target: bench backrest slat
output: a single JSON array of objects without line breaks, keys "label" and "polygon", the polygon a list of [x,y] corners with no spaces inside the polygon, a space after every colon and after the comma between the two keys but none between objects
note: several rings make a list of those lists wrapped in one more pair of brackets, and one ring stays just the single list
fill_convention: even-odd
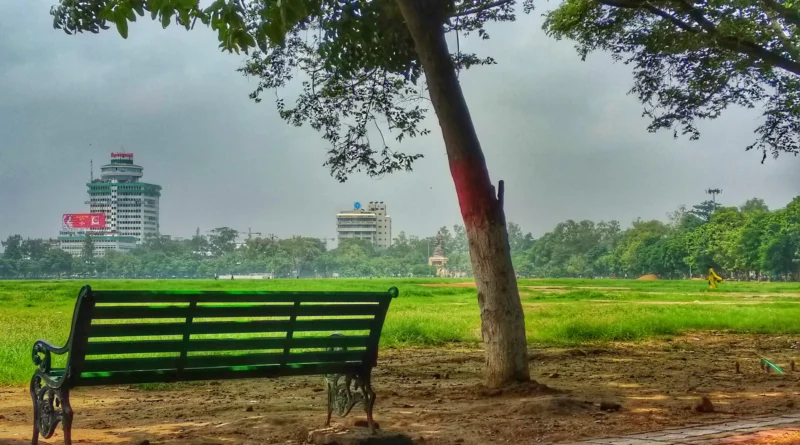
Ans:
[{"label": "bench backrest slat", "polygon": [[194,301],[201,303],[214,302],[237,303],[294,303],[295,301],[329,303],[379,303],[386,299],[387,293],[367,292],[321,292],[263,291],[240,291],[232,292],[210,291],[95,291],[95,300],[97,304],[112,303],[188,303]]},{"label": "bench backrest slat", "polygon": [[94,385],[100,381],[128,383],[199,379],[203,376],[213,379],[246,377],[261,373],[265,376],[293,375],[337,372],[344,367],[366,370],[376,365],[379,338],[391,299],[398,295],[395,287],[386,293],[364,292],[234,292],[94,291],[86,286],[78,305],[82,308],[73,321],[73,344],[68,362],[73,386]]},{"label": "bench backrest slat", "polygon": [[[155,336],[176,335],[182,335],[187,324],[183,322],[168,322],[160,323],[93,324],[89,329],[89,337],[99,337]],[[189,329],[192,334],[220,334],[286,332],[289,327],[290,320],[254,320],[245,321],[193,322]],[[348,318],[344,319],[330,319],[298,320],[294,321],[294,332],[347,331],[370,330],[374,322],[372,319],[356,318]]]},{"label": "bench backrest slat", "polygon": [[93,319],[146,319],[169,318],[186,318],[192,316],[196,318],[226,318],[249,317],[291,317],[297,310],[297,316],[331,316],[376,315],[380,308],[380,304],[332,304],[328,305],[301,306],[296,309],[291,305],[256,305],[248,306],[242,305],[199,306],[195,308],[175,306],[119,306],[107,307],[99,306],[94,308]]},{"label": "bench backrest slat", "polygon": [[235,339],[202,339],[190,340],[187,345],[181,340],[143,340],[119,342],[115,341],[89,342],[86,351],[86,356],[99,355],[120,355],[131,354],[181,352],[185,349],[190,352],[203,351],[228,351],[284,349],[288,347],[295,349],[330,348],[366,348],[370,339],[366,336],[351,336],[333,337],[326,336],[322,337],[301,337],[289,339],[282,337]]},{"label": "bench backrest slat", "polygon": [[[266,354],[226,355],[191,357],[185,358],[185,367],[190,368],[206,368],[263,365],[279,365],[283,363],[290,364],[315,363],[363,363],[365,351],[332,351],[330,352],[311,352],[290,354],[287,359],[282,353]],[[92,360],[85,362],[83,372],[102,372],[125,371],[133,369],[140,370],[154,370],[177,369],[181,359],[174,357],[157,357],[159,358],[115,359]]]}]

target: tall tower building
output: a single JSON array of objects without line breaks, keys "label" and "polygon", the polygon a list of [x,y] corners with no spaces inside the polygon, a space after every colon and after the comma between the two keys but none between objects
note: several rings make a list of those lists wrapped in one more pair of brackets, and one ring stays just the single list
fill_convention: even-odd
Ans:
[{"label": "tall tower building", "polygon": [[159,201],[161,189],[159,185],[145,183],[140,181],[143,175],[143,167],[135,164],[133,153],[111,153],[111,163],[101,166],[101,177],[87,184],[90,197],[90,213],[105,213],[107,222],[106,231],[123,236],[132,236],[138,238],[137,244],[141,244],[146,238],[159,235]]},{"label": "tall tower building", "polygon": [[130,251],[148,238],[159,234],[159,201],[161,189],[159,185],[141,182],[144,167],[134,164],[133,153],[111,153],[110,163],[102,166],[100,179],[93,178],[87,183],[89,198],[90,214],[65,214],[59,238],[60,247],[74,256],[82,256],[87,236],[91,238],[95,256],[102,257],[109,250]]},{"label": "tall tower building", "polygon": [[356,202],[353,209],[339,212],[337,214],[337,237],[339,241],[346,239],[359,239],[370,240],[377,248],[386,248],[390,247],[392,242],[391,227],[391,217],[387,215],[387,210],[386,205],[382,202],[373,201],[368,203],[366,208],[362,208],[360,203]]}]

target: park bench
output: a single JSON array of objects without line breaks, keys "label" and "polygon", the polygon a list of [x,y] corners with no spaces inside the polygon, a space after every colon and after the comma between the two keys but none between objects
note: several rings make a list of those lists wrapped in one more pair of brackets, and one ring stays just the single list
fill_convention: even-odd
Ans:
[{"label": "park bench", "polygon": [[[98,291],[86,286],[81,289],[75,306],[70,333],[65,346],[57,347],[41,340],[34,343],[32,355],[36,370],[29,386],[34,408],[33,445],[37,444],[39,435],[46,439],[52,436],[58,424],[62,422],[65,444],[70,445],[73,413],[69,400],[69,391],[75,387],[209,380],[250,379],[270,377],[322,375],[327,389],[327,427],[333,412],[345,417],[358,402],[364,405],[370,432],[375,432],[372,415],[375,398],[371,383],[371,370],[377,363],[379,339],[390,302],[399,294],[395,287],[386,292],[271,292],[167,291]],[[52,364],[52,354],[66,356],[66,366],[56,369]]]}]

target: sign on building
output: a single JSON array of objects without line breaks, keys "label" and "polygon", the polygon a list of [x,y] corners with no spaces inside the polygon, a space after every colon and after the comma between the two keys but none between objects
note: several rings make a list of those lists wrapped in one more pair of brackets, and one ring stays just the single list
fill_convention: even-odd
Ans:
[{"label": "sign on building", "polygon": [[106,228],[106,215],[103,213],[82,213],[80,214],[64,214],[62,220],[64,229],[83,229]]}]

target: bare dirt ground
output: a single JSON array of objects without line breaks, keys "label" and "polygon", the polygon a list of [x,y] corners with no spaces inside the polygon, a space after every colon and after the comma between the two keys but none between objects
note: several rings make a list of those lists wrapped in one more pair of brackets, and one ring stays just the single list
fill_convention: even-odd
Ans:
[{"label": "bare dirt ground", "polygon": [[[570,292],[576,289],[585,290],[593,290],[604,291],[604,293],[627,292],[633,292],[637,294],[658,295],[706,296],[729,297],[764,298],[771,297],[796,297],[800,298],[800,292],[768,293],[759,293],[714,291],[713,293],[691,292],[674,292],[633,290],[629,287],[605,286],[588,286],[572,287],[556,285],[541,286],[520,286],[520,289],[555,294],[562,294]],[[475,282],[464,282],[462,283],[436,283],[420,284],[420,286],[427,287],[476,287]]]},{"label": "bare dirt ground", "polygon": [[[796,411],[800,406],[800,365],[796,373],[788,370],[791,359],[800,363],[799,338],[703,334],[639,344],[621,344],[600,348],[532,350],[532,377],[559,393],[527,385],[501,392],[484,390],[480,385],[483,356],[480,350],[448,348],[429,350],[384,351],[373,376],[378,397],[375,417],[384,431],[403,432],[422,444],[483,444],[560,442],[724,421],[731,419]],[[325,400],[321,378],[310,377],[165,385],[152,390],[133,387],[84,388],[73,391],[71,399],[75,415],[73,438],[75,443],[109,444],[132,443],[210,445],[215,444],[287,444],[304,442],[309,431],[324,424]],[[0,445],[28,444],[32,425],[31,404],[26,387],[0,387]],[[760,369],[757,352],[786,367],[786,375],[767,374]],[[710,397],[716,412],[701,415],[693,409],[702,396]],[[334,420],[352,428],[354,420],[365,418],[357,406],[348,418]],[[56,435],[45,443],[63,443],[60,427]],[[741,373],[734,371],[738,360]]]}]

